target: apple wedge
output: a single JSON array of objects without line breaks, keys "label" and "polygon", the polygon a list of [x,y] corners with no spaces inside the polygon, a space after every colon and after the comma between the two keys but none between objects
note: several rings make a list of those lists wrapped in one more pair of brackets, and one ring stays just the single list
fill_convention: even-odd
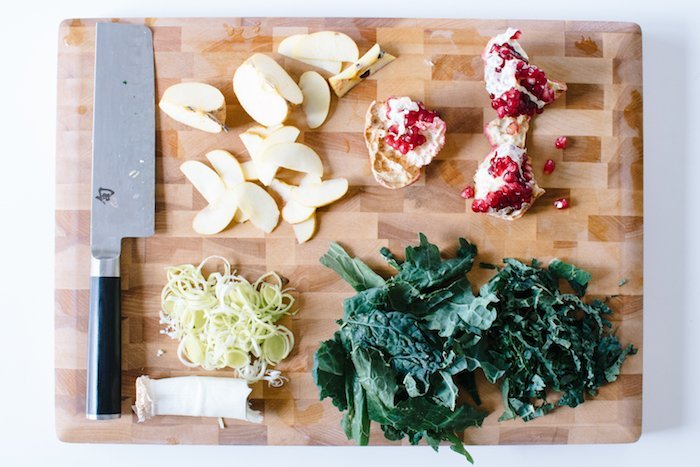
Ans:
[{"label": "apple wedge", "polygon": [[329,82],[332,88],[338,97],[342,97],[355,86],[397,58],[382,49],[379,44],[376,44],[357,61],[338,74],[329,78]]},{"label": "apple wedge", "polygon": [[267,163],[262,160],[261,155],[268,147],[282,143],[294,143],[300,134],[300,130],[292,126],[282,126],[265,138],[259,148],[257,153],[251,156],[256,165],[256,173],[257,177],[264,185],[268,186],[274,177],[279,166]]},{"label": "apple wedge", "polygon": [[241,140],[251,158],[255,157],[259,152],[263,144],[265,137],[258,134],[246,131],[238,135]]},{"label": "apple wedge", "polygon": [[309,218],[302,222],[292,225],[293,230],[296,238],[299,244],[304,243],[313,237],[316,229],[316,215],[314,212]]},{"label": "apple wedge", "polygon": [[329,87],[325,79],[318,73],[314,71],[307,71],[300,76],[299,85],[304,97],[302,108],[306,118],[307,125],[312,129],[320,127],[327,118],[330,106],[330,102],[331,96]]},{"label": "apple wedge", "polygon": [[304,206],[312,207],[316,208],[327,205],[341,198],[348,190],[348,181],[344,178],[337,178],[324,181],[319,184],[310,184],[297,187],[291,194],[291,199]]},{"label": "apple wedge", "polygon": [[278,53],[284,56],[297,60],[315,67],[320,68],[333,74],[337,74],[342,69],[342,62],[333,60],[317,60],[294,56],[294,48],[296,44],[302,37],[306,36],[306,34],[296,34],[286,38],[278,45]]},{"label": "apple wedge", "polygon": [[342,33],[330,31],[324,31],[303,35],[294,41],[291,48],[291,57],[318,60],[328,60],[342,62],[353,62],[357,60],[359,56],[359,51],[355,42],[348,36]]},{"label": "apple wedge", "polygon": [[226,105],[224,97],[220,90],[208,84],[195,82],[189,82],[172,85],[166,89],[159,103],[159,108],[166,114],[175,120],[191,127],[212,133],[217,133],[227,129],[225,125],[226,117]]},{"label": "apple wedge", "polygon": [[[276,86],[266,74],[256,66],[256,61],[249,59],[237,68],[233,78],[233,88],[236,96],[243,109],[257,122],[268,127],[280,124],[286,119],[289,111],[287,102]],[[270,59],[285,76],[298,88],[291,78],[286,73],[274,60]],[[299,102],[304,98],[299,89]]]},{"label": "apple wedge", "polygon": [[238,185],[233,189],[238,196],[238,207],[244,217],[250,220],[251,223],[264,232],[269,233],[275,228],[278,223],[280,213],[274,198],[261,187],[255,183],[247,182]]},{"label": "apple wedge", "polygon": [[271,181],[269,186],[273,190],[280,196],[285,203],[281,212],[283,219],[290,224],[296,224],[305,221],[314,214],[315,208],[301,205],[292,199],[292,193],[297,187],[286,183],[276,178]]},{"label": "apple wedge", "polygon": [[194,187],[205,199],[209,204],[214,202],[225,192],[225,187],[224,183],[217,173],[209,167],[203,163],[198,161],[185,161],[180,167],[181,171]]},{"label": "apple wedge", "polygon": [[227,188],[231,188],[245,181],[245,177],[240,164],[234,156],[227,151],[223,150],[212,150],[206,154],[206,157],[219,175]]},{"label": "apple wedge", "polygon": [[195,232],[205,235],[212,235],[220,232],[226,228],[231,222],[238,208],[239,192],[235,189],[226,189],[218,199],[197,213],[193,221],[192,225]]},{"label": "apple wedge", "polygon": [[[300,143],[292,143],[286,142],[268,146],[260,153],[259,160],[263,167],[270,167],[274,168],[274,172],[270,172],[273,178],[279,166],[295,171],[315,175],[320,177],[323,173],[323,165],[318,154],[309,147]],[[262,174],[258,173],[263,183],[265,183]]]}]

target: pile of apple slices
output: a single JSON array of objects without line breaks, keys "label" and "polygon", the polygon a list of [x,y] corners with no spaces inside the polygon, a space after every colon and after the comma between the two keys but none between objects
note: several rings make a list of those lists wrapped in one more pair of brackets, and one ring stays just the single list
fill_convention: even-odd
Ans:
[{"label": "pile of apple slices", "polygon": [[198,234],[210,235],[218,233],[225,229],[236,217],[239,222],[249,221],[263,232],[270,233],[277,226],[280,212],[274,199],[267,191],[258,185],[245,180],[241,166],[234,156],[223,150],[213,150],[205,155],[215,170],[200,161],[186,161],[180,167],[182,172],[209,204],[205,208],[198,212],[193,220],[193,228]]},{"label": "pile of apple slices", "polygon": [[[272,128],[256,126],[239,135],[252,160],[242,164],[243,177],[249,181],[257,180],[277,193],[284,203],[282,210],[282,218],[291,225],[300,244],[312,237],[316,226],[316,208],[328,205],[344,196],[348,189],[348,181],[344,177],[322,181],[324,168],[320,158],[313,149],[296,141],[300,131],[292,126],[279,126]],[[298,186],[293,185],[276,178],[281,168],[305,174]]]}]

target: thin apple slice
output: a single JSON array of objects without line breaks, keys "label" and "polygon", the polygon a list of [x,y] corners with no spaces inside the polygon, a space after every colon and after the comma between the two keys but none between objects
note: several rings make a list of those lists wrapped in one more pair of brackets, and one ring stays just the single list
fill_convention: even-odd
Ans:
[{"label": "thin apple slice", "polygon": [[269,82],[267,78],[252,62],[246,61],[236,69],[233,79],[233,88],[236,96],[243,109],[257,122],[268,127],[280,124],[287,118],[289,108],[287,102],[274,85]]},{"label": "thin apple slice", "polygon": [[196,161],[185,161],[180,167],[181,171],[194,187],[205,199],[209,203],[213,203],[222,195],[225,190],[225,184],[216,172],[202,162]]},{"label": "thin apple slice", "polygon": [[258,180],[258,178],[255,163],[252,159],[251,161],[246,161],[241,164],[241,168],[246,181],[253,181]]},{"label": "thin apple slice", "polygon": [[262,146],[264,141],[264,137],[258,134],[247,131],[240,134],[239,133],[239,137],[243,143],[247,151],[251,158],[254,158],[259,152]]},{"label": "thin apple slice", "polygon": [[315,212],[315,208],[303,206],[292,199],[292,193],[297,187],[286,183],[276,178],[271,181],[269,187],[279,195],[285,203],[281,212],[283,218],[287,223],[296,224],[305,221]]},{"label": "thin apple slice", "polygon": [[379,44],[375,44],[369,51],[364,54],[361,58],[338,74],[329,78],[329,82],[332,88],[338,97],[342,97],[354,87],[365,79],[374,74],[386,65],[397,58],[381,48]]},{"label": "thin apple slice", "polygon": [[300,76],[299,85],[304,96],[302,108],[306,118],[307,125],[312,129],[320,127],[327,118],[330,106],[330,102],[331,96],[329,87],[325,79],[318,73],[314,71],[307,71]]},{"label": "thin apple slice", "polygon": [[316,229],[316,215],[314,212],[309,218],[302,222],[292,225],[293,230],[296,238],[299,244],[304,243],[313,237]]},{"label": "thin apple slice", "polygon": [[197,129],[212,133],[217,133],[227,129],[225,125],[226,117],[226,105],[224,97],[220,90],[208,84],[195,82],[189,82],[172,85],[166,89],[159,103],[159,108],[170,117],[179,122]]},{"label": "thin apple slice", "polygon": [[348,181],[344,178],[337,178],[324,181],[319,184],[307,185],[300,186],[292,191],[292,199],[301,205],[316,208],[327,205],[341,198],[348,191]]},{"label": "thin apple slice", "polygon": [[261,155],[268,147],[282,143],[294,143],[300,134],[300,130],[292,126],[282,126],[263,140],[263,143],[255,156],[251,156],[256,164],[256,172],[258,179],[267,187],[275,176],[279,166],[267,163],[261,159]]},{"label": "thin apple slice", "polygon": [[278,53],[284,56],[297,60],[315,67],[320,68],[333,74],[339,73],[342,67],[342,62],[333,60],[317,60],[294,56],[293,50],[298,40],[307,35],[305,34],[296,34],[286,38],[278,45]]},{"label": "thin apple slice", "polygon": [[227,151],[218,149],[207,152],[206,157],[219,175],[227,188],[231,188],[236,185],[245,181],[245,178],[241,166],[235,157]]},{"label": "thin apple slice", "polygon": [[264,54],[256,53],[247,60],[264,76],[268,83],[274,87],[280,95],[293,104],[302,104],[303,96],[298,86],[285,70],[272,58]]},{"label": "thin apple slice", "polygon": [[278,223],[280,213],[274,198],[261,187],[255,183],[245,182],[232,189],[238,193],[239,199],[238,207],[242,211],[242,215],[247,217],[251,223],[264,232],[269,233],[275,228]]},{"label": "thin apple slice", "polygon": [[359,56],[359,51],[355,42],[348,36],[342,33],[330,31],[322,31],[300,37],[293,44],[291,53],[293,57],[318,60],[329,60],[343,62],[353,62],[357,60]]},{"label": "thin apple slice", "polygon": [[[260,155],[260,160],[264,167],[273,167],[276,174],[277,168],[282,167],[295,171],[315,175],[320,177],[323,173],[323,165],[319,156],[309,147],[300,143],[280,143],[269,146],[262,151]],[[262,174],[258,174],[263,182],[262,178]],[[274,177],[274,172],[271,176]]]},{"label": "thin apple slice", "polygon": [[310,207],[304,206],[292,199],[285,203],[281,212],[283,219],[288,223],[293,225],[305,221],[315,213],[316,209],[315,207]]},{"label": "thin apple slice", "polygon": [[212,235],[220,232],[226,228],[231,222],[238,208],[239,193],[234,189],[227,189],[215,202],[211,203],[205,208],[198,212],[193,221],[192,225],[195,232],[205,235]]}]

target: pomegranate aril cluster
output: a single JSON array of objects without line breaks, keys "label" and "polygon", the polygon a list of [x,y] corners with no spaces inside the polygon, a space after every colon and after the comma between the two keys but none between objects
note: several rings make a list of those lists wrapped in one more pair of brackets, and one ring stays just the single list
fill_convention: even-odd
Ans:
[{"label": "pomegranate aril cluster", "polygon": [[[388,133],[385,137],[385,142],[390,146],[404,155],[425,143],[426,139],[420,130],[427,124],[431,124],[438,115],[437,112],[433,112],[426,109],[422,102],[417,102],[419,109],[418,111],[410,111],[405,114],[405,124],[406,132],[400,136],[398,133],[398,128],[395,124],[388,129]],[[389,109],[387,105],[387,118],[389,118]]]},{"label": "pomegranate aril cluster", "polygon": [[496,156],[491,161],[488,171],[491,176],[496,177],[502,177],[506,184],[497,191],[489,192],[484,199],[478,199],[473,201],[471,209],[475,212],[486,212],[490,209],[499,210],[507,208],[520,209],[523,204],[532,202],[532,188],[529,183],[532,178],[531,168],[526,155],[523,155],[522,172],[516,162],[509,156],[501,157]]}]

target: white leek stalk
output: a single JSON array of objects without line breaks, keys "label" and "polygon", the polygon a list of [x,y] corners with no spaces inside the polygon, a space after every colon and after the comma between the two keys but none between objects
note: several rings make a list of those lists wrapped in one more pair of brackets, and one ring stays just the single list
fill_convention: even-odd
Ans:
[{"label": "white leek stalk", "polygon": [[136,400],[133,410],[137,415],[138,421],[142,422],[154,416],[162,415],[194,416],[238,419],[260,424],[263,418],[259,411],[251,409],[248,402],[248,397],[251,391],[245,380],[235,378],[219,377],[190,376],[167,378],[153,380],[146,376],[142,376],[136,379]]}]

